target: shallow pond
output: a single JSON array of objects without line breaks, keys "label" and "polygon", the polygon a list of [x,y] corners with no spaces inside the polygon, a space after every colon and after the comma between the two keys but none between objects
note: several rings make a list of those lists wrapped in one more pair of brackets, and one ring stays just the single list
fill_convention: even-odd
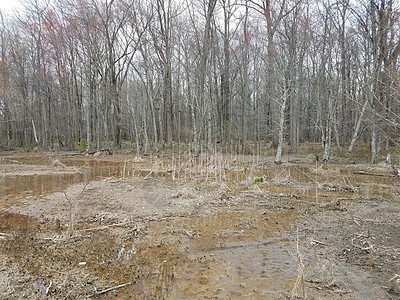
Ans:
[{"label": "shallow pond", "polygon": [[[108,276],[121,283],[133,281],[138,271],[147,275],[135,279],[136,283],[118,291],[118,299],[131,299],[135,297],[151,299],[183,299],[216,298],[224,299],[237,298],[268,299],[282,297],[292,288],[297,274],[296,237],[292,234],[295,230],[290,226],[297,215],[293,210],[270,213],[252,210],[244,212],[226,212],[204,217],[182,218],[154,223],[149,226],[149,235],[145,241],[135,244],[128,242],[119,244],[119,251],[114,251],[113,257],[107,259],[114,261],[107,267],[96,265],[96,258],[89,256],[84,257],[88,263],[88,269],[104,277]],[[111,248],[116,247],[113,242]]]},{"label": "shallow pond", "polygon": [[[80,262],[85,262],[83,269],[112,283],[136,282],[115,292],[119,299],[143,298],[160,299],[216,298],[223,299],[235,298],[274,299],[287,297],[297,277],[296,229],[294,225],[299,216],[294,208],[274,212],[263,210],[239,209],[235,211],[219,212],[208,216],[180,217],[149,223],[145,239],[127,241],[116,235],[94,235],[82,242],[69,259],[76,265]],[[195,181],[208,182],[223,181],[231,187],[234,194],[238,194],[244,189],[254,185],[254,177],[263,177],[262,183],[256,184],[259,190],[303,201],[328,202],[335,200],[351,201],[364,197],[380,197],[390,199],[394,197],[393,188],[398,185],[399,178],[355,174],[347,169],[334,172],[316,172],[312,166],[277,166],[272,169],[267,167],[255,169],[239,168],[227,170],[221,167],[177,167],[171,162],[160,162],[156,159],[138,162],[124,159],[117,161],[80,158],[60,158],[61,165],[52,166],[52,158],[22,158],[11,160],[0,171],[0,209],[14,205],[43,200],[48,194],[64,190],[72,184],[111,177],[138,177],[145,178],[160,177],[186,181],[193,186]],[[37,222],[26,216],[1,212],[0,231],[27,230]],[[110,299],[108,292],[102,298]]]}]

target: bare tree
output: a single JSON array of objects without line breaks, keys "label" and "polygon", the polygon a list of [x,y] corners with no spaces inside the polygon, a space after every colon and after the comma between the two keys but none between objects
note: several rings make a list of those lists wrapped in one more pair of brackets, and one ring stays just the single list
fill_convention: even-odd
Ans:
[{"label": "bare tree", "polygon": [[101,148],[107,145],[122,146],[124,140],[131,140],[137,152],[159,151],[161,143],[172,145],[174,140],[194,145],[194,154],[199,155],[205,141],[209,152],[214,151],[220,141],[223,150],[229,142],[238,152],[249,153],[251,143],[258,144],[258,154],[264,141],[272,142],[277,151],[275,161],[281,162],[286,139],[290,146],[289,151],[295,154],[301,142],[321,142],[325,161],[331,157],[331,148],[335,142],[338,154],[349,141],[348,153],[352,152],[357,141],[371,143],[371,162],[377,162],[380,146],[384,143],[387,153],[396,141],[399,129],[398,76],[400,44],[399,29],[399,8],[394,1],[372,0],[368,1],[328,0],[313,3],[303,0],[290,1],[248,0],[187,0],[183,2],[148,0],[140,2],[136,0],[71,0],[47,1],[31,0],[18,16],[3,18],[0,30],[1,53],[0,74],[0,141],[3,148],[42,146],[46,148],[60,147]]}]

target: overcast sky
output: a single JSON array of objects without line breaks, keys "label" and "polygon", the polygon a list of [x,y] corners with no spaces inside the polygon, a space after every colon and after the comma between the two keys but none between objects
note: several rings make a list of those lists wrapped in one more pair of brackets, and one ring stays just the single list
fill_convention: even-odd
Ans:
[{"label": "overcast sky", "polygon": [[20,8],[21,8],[20,0],[0,0],[0,10],[3,12],[7,13],[11,13],[13,9]]}]

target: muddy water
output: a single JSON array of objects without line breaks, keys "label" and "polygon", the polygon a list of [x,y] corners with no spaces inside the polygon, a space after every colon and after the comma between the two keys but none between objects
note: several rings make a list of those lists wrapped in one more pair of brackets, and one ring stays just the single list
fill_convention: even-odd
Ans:
[{"label": "muddy water", "polygon": [[83,178],[82,174],[51,174],[49,175],[17,175],[0,177],[1,194],[0,199],[0,205],[4,207],[23,202],[29,202],[38,200],[53,192],[65,190],[71,184],[82,182]]},{"label": "muddy water", "polygon": [[[121,241],[120,237],[99,236],[83,242],[76,254],[70,256],[76,266],[80,261],[87,262],[84,268],[89,272],[108,280],[110,285],[136,281],[133,285],[118,290],[118,299],[147,298],[157,299],[230,298],[275,299],[287,296],[294,284],[297,269],[295,231],[292,225],[297,217],[296,210],[286,210],[278,212],[272,212],[250,210],[243,212],[226,212],[204,217],[180,218],[150,224],[147,237],[143,242]],[[0,206],[4,207],[21,201],[30,202],[40,200],[50,193],[63,190],[72,184],[88,180],[100,180],[106,177],[138,176],[143,177],[161,177],[189,179],[203,175],[208,180],[225,180],[230,183],[244,181],[251,184],[254,176],[263,176],[265,181],[259,185],[259,189],[311,201],[329,201],[340,198],[347,199],[376,196],[388,198],[394,196],[390,189],[398,183],[398,178],[388,178],[352,174],[347,172],[332,174],[312,174],[307,167],[280,167],[255,171],[203,172],[193,171],[155,170],[152,165],[143,166],[121,162],[70,159],[61,161],[68,166],[55,173],[49,160],[19,161],[32,165],[47,165],[49,169],[42,172],[26,174],[13,173],[12,175],[0,174]],[[25,216],[7,213],[0,216],[2,220],[0,229],[6,231],[30,227],[33,220]],[[50,259],[53,254],[49,252],[45,259]],[[330,183],[325,190],[322,183]],[[36,258],[43,253],[37,252]],[[109,293],[103,298],[109,299]]]},{"label": "muddy water", "polygon": [[[279,166],[272,168],[266,167],[255,171],[247,170],[224,170],[216,168],[203,167],[185,168],[178,168],[167,162],[159,163],[153,157],[146,161],[137,163],[127,160],[123,161],[99,160],[88,158],[64,158],[59,160],[68,167],[52,167],[52,158],[28,158],[20,157],[13,160],[6,160],[7,163],[14,163],[17,168],[22,164],[31,166],[33,168],[29,174],[19,173],[8,174],[0,172],[0,206],[8,206],[20,201],[32,201],[41,199],[51,193],[64,190],[70,185],[88,180],[99,180],[109,177],[136,177],[149,178],[160,177],[185,180],[199,179],[203,181],[250,182],[256,177],[262,176],[267,184],[261,185],[261,189],[280,194],[291,195],[296,195],[310,201],[321,200],[334,197],[347,197],[352,196],[347,190],[342,192],[321,190],[321,185],[325,182],[333,183],[342,187],[357,187],[358,194],[364,194],[368,197],[379,196],[386,198],[392,198],[391,188],[399,183],[400,179],[396,178],[354,174],[347,169],[337,170],[339,172],[333,174],[315,173],[315,167],[295,166]],[[39,168],[48,166],[48,169],[41,170]],[[43,172],[35,172],[36,168]],[[300,188],[299,184],[306,185]]]},{"label": "muddy water", "polygon": [[[67,167],[52,167],[51,160],[45,159],[20,159],[17,161],[13,160],[11,166],[15,166],[15,172],[12,167],[8,167],[6,172],[0,172],[0,206],[5,207],[19,203],[36,201],[42,199],[48,194],[65,190],[69,186],[76,183],[80,183],[89,180],[100,180],[109,177],[121,177],[121,168],[120,164],[110,163],[100,163],[96,161],[88,161],[85,165],[85,161],[62,161]],[[26,164],[27,170],[22,168]]]},{"label": "muddy water", "polygon": [[[118,292],[118,299],[129,299],[145,296],[149,299],[189,299],[210,298],[225,299],[242,297],[256,299],[278,298],[288,292],[293,285],[296,275],[297,267],[294,236],[290,234],[293,230],[290,225],[296,217],[295,211],[283,211],[272,213],[267,213],[260,211],[222,213],[204,217],[175,219],[175,220],[152,224],[149,229],[150,235],[146,241],[137,245],[123,244],[121,248],[126,255],[122,255],[120,250],[117,255],[120,259],[120,265],[116,268],[131,268],[132,273],[138,268],[147,271],[147,276],[138,279],[137,283]],[[117,278],[121,282],[129,282],[129,275],[125,278]]]}]

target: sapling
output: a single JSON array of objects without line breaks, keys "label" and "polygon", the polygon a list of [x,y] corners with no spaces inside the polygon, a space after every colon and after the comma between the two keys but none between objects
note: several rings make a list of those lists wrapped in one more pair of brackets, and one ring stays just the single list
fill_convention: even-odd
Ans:
[{"label": "sapling", "polygon": [[86,188],[89,184],[89,181],[87,180],[84,185],[81,191],[78,196],[72,198],[67,195],[66,191],[64,191],[64,195],[67,200],[69,207],[68,224],[67,237],[71,237],[73,233],[73,205],[77,200],[82,195]]},{"label": "sapling", "polygon": [[262,177],[254,177],[254,183],[262,183],[264,181],[264,177],[260,176]]}]

